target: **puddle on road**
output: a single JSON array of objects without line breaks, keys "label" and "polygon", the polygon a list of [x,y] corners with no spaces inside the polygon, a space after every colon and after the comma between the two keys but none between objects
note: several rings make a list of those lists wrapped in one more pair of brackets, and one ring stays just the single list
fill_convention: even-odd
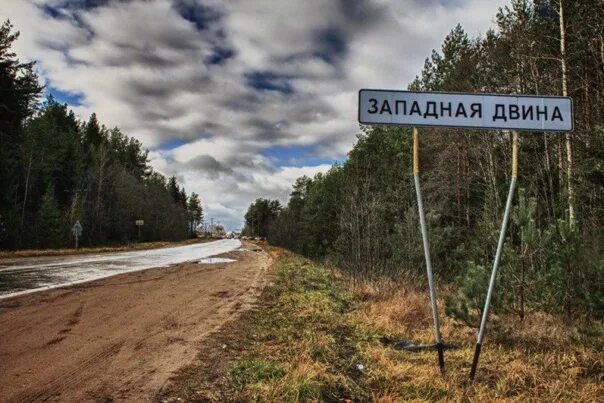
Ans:
[{"label": "puddle on road", "polygon": [[226,263],[230,263],[238,261],[235,259],[225,258],[211,257],[209,258],[205,258],[198,261],[199,264],[207,264]]}]

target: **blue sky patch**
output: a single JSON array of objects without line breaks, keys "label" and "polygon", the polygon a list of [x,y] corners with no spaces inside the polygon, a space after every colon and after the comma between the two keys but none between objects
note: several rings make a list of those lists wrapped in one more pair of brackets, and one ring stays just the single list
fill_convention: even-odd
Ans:
[{"label": "blue sky patch", "polygon": [[205,58],[204,63],[212,65],[221,65],[227,60],[233,57],[235,52],[231,49],[218,46],[213,49],[213,53],[209,56]]},{"label": "blue sky patch", "polygon": [[167,141],[161,144],[157,147],[157,149],[165,151],[171,150],[186,144],[186,141],[185,141],[181,139],[175,138]]},{"label": "blue sky patch", "polygon": [[53,18],[57,18],[61,16],[61,12],[58,9],[47,4],[43,4],[38,6],[43,12],[46,16]]},{"label": "blue sky patch", "polygon": [[52,95],[58,103],[63,104],[65,103],[72,107],[74,107],[82,105],[84,99],[84,95],[82,93],[65,91],[59,89],[50,85],[46,89],[45,96]]},{"label": "blue sky patch", "polygon": [[289,166],[294,167],[315,166],[325,164],[333,164],[337,159],[316,156],[316,146],[312,145],[310,146],[276,146],[267,148],[262,151],[262,155],[272,160],[276,166]]},{"label": "blue sky patch", "polygon": [[183,0],[178,0],[173,3],[173,8],[178,12],[181,17],[194,24],[199,31],[206,29],[212,22],[219,20],[221,16],[219,12],[211,7],[204,5],[200,3]]},{"label": "blue sky patch", "polygon": [[276,91],[288,94],[294,93],[291,85],[288,81],[289,77],[268,71],[257,71],[245,74],[247,86],[248,85],[259,90]]},{"label": "blue sky patch", "polygon": [[54,18],[55,18],[61,14],[60,12],[57,13],[58,9],[70,9],[72,10],[89,9],[107,5],[109,2],[109,0],[63,0],[62,2],[58,2],[55,7],[46,4],[41,6],[45,13],[46,14]]},{"label": "blue sky patch", "polygon": [[333,63],[347,52],[348,48],[344,34],[335,28],[331,27],[332,28],[327,28],[318,32],[317,38],[319,49],[314,52],[315,56],[320,58],[329,63]]}]

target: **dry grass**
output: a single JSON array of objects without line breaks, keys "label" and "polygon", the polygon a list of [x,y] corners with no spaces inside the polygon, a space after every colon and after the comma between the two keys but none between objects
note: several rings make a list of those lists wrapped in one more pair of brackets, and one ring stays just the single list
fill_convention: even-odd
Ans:
[{"label": "dry grass", "polygon": [[[500,329],[489,329],[483,349],[476,379],[472,385],[468,381],[469,368],[474,354],[475,330],[456,326],[441,311],[442,331],[445,342],[460,345],[459,349],[446,351],[447,374],[441,377],[436,364],[436,352],[413,353],[396,350],[377,342],[367,344],[366,351],[372,363],[366,381],[367,387],[376,392],[375,401],[427,400],[482,401],[568,401],[595,402],[604,400],[604,357],[601,352],[604,345],[604,328],[601,322],[578,324],[565,323],[558,318],[540,313],[529,316],[523,324],[508,318],[500,318]],[[433,343],[434,337],[427,293],[411,290],[403,290],[387,298],[368,302],[361,307],[353,319],[356,323],[390,337],[410,340],[421,343]]]},{"label": "dry grass", "polygon": [[[220,369],[192,368],[172,386],[170,396],[181,396],[188,400],[267,401],[374,401],[378,402],[423,401],[572,401],[591,402],[604,401],[604,328],[601,322],[565,324],[558,318],[542,314],[533,314],[522,324],[500,317],[498,329],[489,329],[475,383],[469,384],[468,377],[475,341],[475,330],[456,326],[441,313],[443,335],[447,343],[458,344],[460,349],[446,351],[447,374],[443,377],[438,372],[436,351],[410,352],[397,350],[382,342],[382,338],[411,340],[417,343],[433,343],[434,336],[427,292],[410,288],[396,291],[389,285],[387,294],[380,291],[380,284],[352,283],[339,274],[291,254],[281,252],[276,255],[276,278],[273,286],[264,292],[259,307],[245,316],[221,336],[220,342],[238,344],[237,351],[220,357],[229,364]],[[193,394],[194,387],[185,385],[194,385],[203,396]],[[199,362],[207,361],[207,351]]]},{"label": "dry grass", "polygon": [[[442,378],[438,370],[436,352],[414,353],[396,350],[373,339],[364,346],[364,351],[370,359],[364,384],[372,393],[372,400],[381,402],[419,400],[490,401],[604,401],[604,324],[600,321],[572,321],[542,313],[532,313],[522,322],[510,317],[498,318],[497,326],[492,325],[488,330],[476,379],[472,385],[468,382],[469,368],[473,358],[476,330],[456,324],[445,316],[442,299],[439,304],[442,334],[446,343],[458,345],[459,349],[446,351],[447,374]],[[349,319],[366,331],[397,340],[410,340],[416,343],[427,344],[434,343],[434,332],[427,290],[422,290],[423,283],[400,287],[391,283],[353,281],[340,274],[338,277],[361,303]],[[441,293],[446,294],[452,291],[445,288]]]},{"label": "dry grass", "polygon": [[72,249],[74,248],[51,249],[27,249],[11,251],[0,251],[0,259],[5,258],[36,257],[49,256],[64,256],[69,255],[92,254],[127,251],[154,249],[166,247],[186,245],[196,243],[213,241],[210,239],[189,239],[184,241],[172,242],[156,242],[134,243],[118,246],[95,247]]}]

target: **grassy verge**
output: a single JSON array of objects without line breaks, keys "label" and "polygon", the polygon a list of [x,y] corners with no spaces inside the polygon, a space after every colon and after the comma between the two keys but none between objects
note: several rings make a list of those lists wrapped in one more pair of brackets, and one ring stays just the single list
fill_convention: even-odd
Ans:
[{"label": "grassy verge", "polygon": [[188,239],[183,241],[170,242],[166,241],[133,243],[117,246],[91,247],[87,247],[75,249],[73,248],[49,249],[27,249],[11,251],[0,251],[0,258],[40,257],[45,256],[59,256],[102,253],[128,251],[138,250],[155,249],[165,247],[178,246],[213,241],[213,239]]},{"label": "grassy verge", "polygon": [[539,316],[521,326],[510,322],[505,329],[490,334],[484,347],[476,382],[469,386],[467,379],[474,343],[474,331],[454,326],[445,319],[443,330],[446,342],[458,344],[461,348],[446,352],[447,374],[442,378],[437,368],[436,353],[432,351],[414,353],[397,350],[382,342],[384,338],[412,340],[419,343],[431,343],[433,338],[430,313],[425,293],[411,289],[384,295],[370,286],[354,287],[336,273],[293,254],[283,253],[275,261],[273,283],[263,293],[257,306],[204,342],[196,362],[182,371],[157,399],[161,400],[268,401],[416,401],[439,400],[489,401],[511,400],[520,401],[597,401],[604,396],[604,358],[601,353],[604,344],[602,322],[578,326],[559,323],[555,318]]}]

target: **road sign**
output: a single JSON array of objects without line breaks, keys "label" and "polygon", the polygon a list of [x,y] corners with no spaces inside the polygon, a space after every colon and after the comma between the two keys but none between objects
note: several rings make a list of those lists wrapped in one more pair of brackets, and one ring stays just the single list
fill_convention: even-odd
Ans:
[{"label": "road sign", "polygon": [[82,234],[82,230],[83,228],[79,221],[75,221],[77,222],[73,225],[72,230],[73,235],[77,236],[81,236]]},{"label": "road sign", "polygon": [[380,90],[376,89],[361,89],[359,93],[359,104],[358,117],[360,124],[413,126],[413,169],[429,286],[436,338],[439,355],[439,364],[444,374],[444,359],[442,351],[442,341],[430,258],[428,236],[425,221],[419,179],[419,153],[418,126],[471,128],[512,130],[512,176],[498,243],[479,331],[470,376],[471,381],[475,376],[486,326],[490,305],[502,252],[517,179],[518,155],[518,130],[567,132],[573,130],[574,124],[572,98],[566,97],[456,93]]},{"label": "road sign", "polygon": [[145,225],[144,224],[144,220],[136,220],[135,223],[138,229],[138,240],[140,243],[141,235],[141,226]]},{"label": "road sign", "polygon": [[445,127],[503,129],[535,131],[572,131],[574,126],[572,98],[566,97],[481,94],[426,92],[361,89],[359,93],[359,104],[358,119],[361,124]]},{"label": "road sign", "polygon": [[72,233],[75,237],[75,248],[78,249],[79,239],[79,238],[82,234],[82,232],[83,228],[78,219],[74,225],[73,226],[71,232],[72,230]]}]

